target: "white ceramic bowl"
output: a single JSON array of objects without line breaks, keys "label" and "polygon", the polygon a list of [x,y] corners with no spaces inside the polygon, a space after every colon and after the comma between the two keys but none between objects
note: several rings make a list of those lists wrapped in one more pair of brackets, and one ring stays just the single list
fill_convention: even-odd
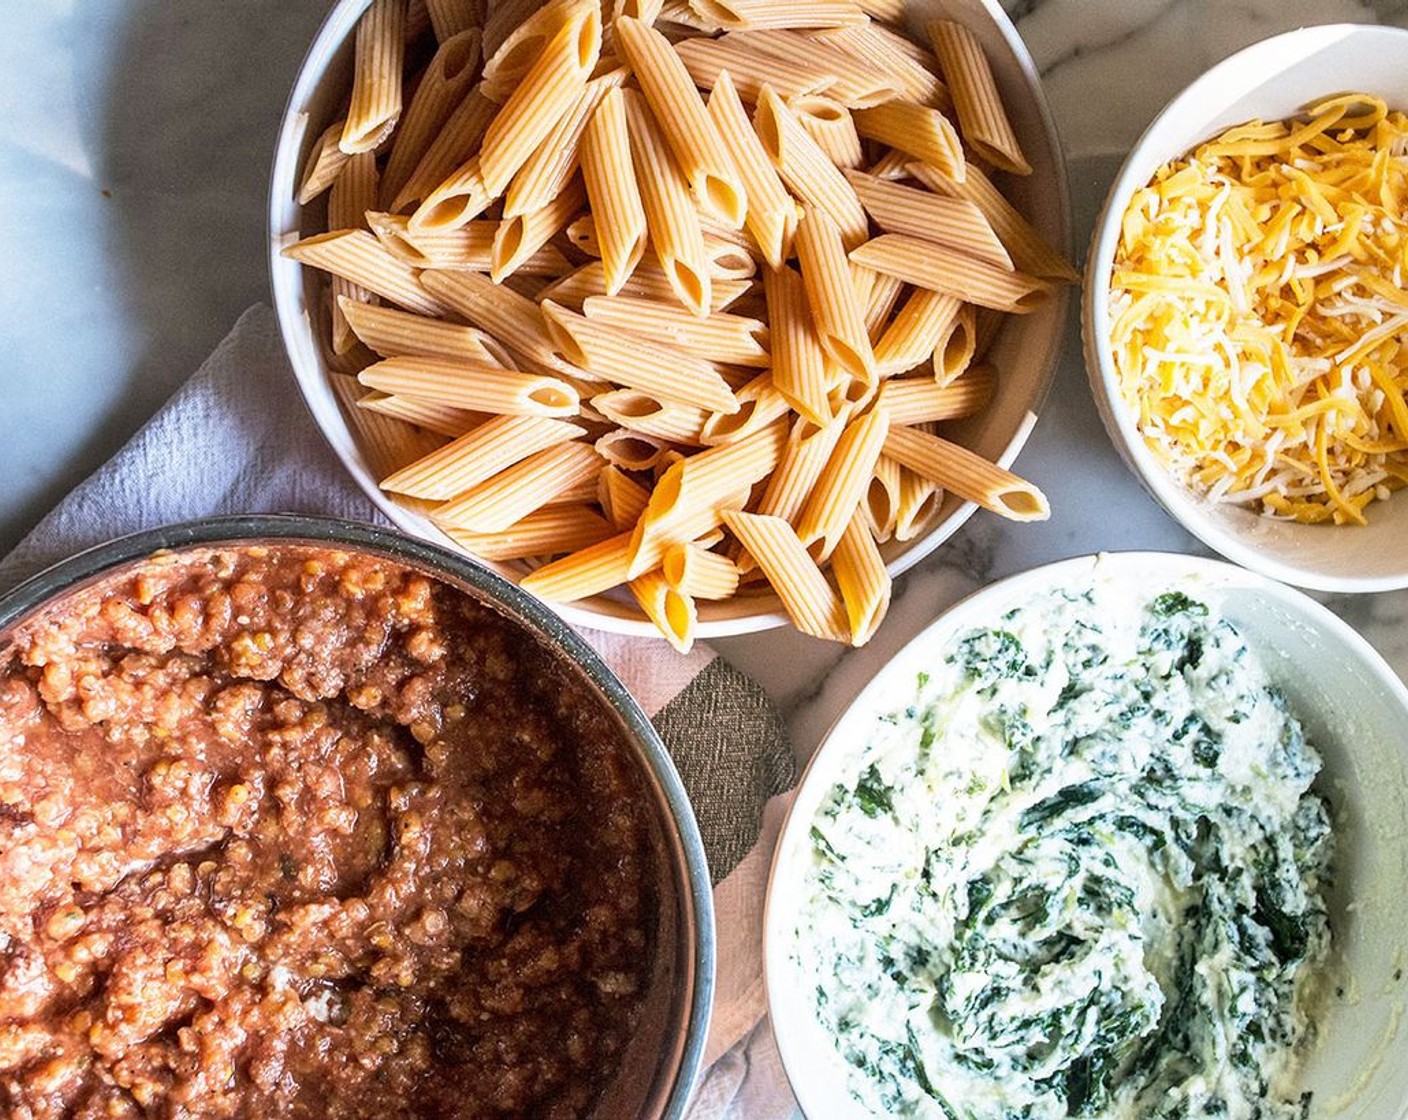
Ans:
[{"label": "white ceramic bowl", "polygon": [[[320,227],[325,205],[321,200],[304,209],[295,200],[296,183],[308,150],[339,110],[350,84],[352,33],[369,0],[339,0],[320,29],[301,67],[280,127],[272,175],[269,205],[270,262],[273,297],[292,366],[309,409],[337,455],[372,501],[401,529],[446,547],[457,547],[426,518],[396,503],[380,490],[342,415],[327,378],[327,366],[309,316],[322,294],[324,278],[279,255],[283,247]],[[973,29],[991,61],[1020,142],[1035,171],[1030,177],[1016,182],[1009,195],[1048,240],[1070,254],[1070,207],[1060,146],[1035,66],[1011,23],[995,0],[913,0],[915,23],[938,16],[962,21]],[[1031,316],[1009,319],[994,347],[991,359],[1003,378],[997,399],[982,415],[952,426],[957,440],[1004,466],[1010,466],[1029,436],[1054,371],[1066,320],[1066,292]],[[699,636],[705,638],[772,628],[788,622],[775,596],[755,596],[700,604]],[[606,595],[555,607],[570,623],[650,637],[657,632],[629,599]],[[894,575],[908,569],[957,531],[977,507],[950,497],[926,535],[886,550],[887,564]],[[512,567],[491,565],[512,578]]]},{"label": "white ceramic bowl", "polygon": [[1249,509],[1210,504],[1178,483],[1150,452],[1122,398],[1110,348],[1109,284],[1123,217],[1133,193],[1145,185],[1161,165],[1233,125],[1258,118],[1268,121],[1287,118],[1326,95],[1352,90],[1383,96],[1393,107],[1408,108],[1408,29],[1345,24],[1305,28],[1259,42],[1216,65],[1167,105],[1132,149],[1111,189],[1096,227],[1085,270],[1082,325],[1087,371],[1103,422],[1118,450],[1152,496],[1189,531],[1224,556],[1268,576],[1303,587],[1335,592],[1368,592],[1408,587],[1408,498],[1398,496],[1369,508],[1367,527],[1309,526],[1266,518]]},{"label": "white ceramic bowl", "polygon": [[1341,620],[1300,592],[1223,562],[1164,553],[1121,553],[1058,562],[1001,580],[958,604],[902,649],[865,688],[829,732],[804,775],[775,852],[765,917],[764,956],[768,1004],[783,1063],[802,1108],[810,1120],[874,1120],[846,1089],[845,1063],[817,1021],[811,996],[816,977],[792,957],[793,923],[801,905],[803,876],[811,858],[809,828],[820,803],[837,781],[854,780],[857,757],[880,715],[912,701],[914,676],[957,636],[1050,589],[1088,585],[1093,572],[1148,589],[1177,584],[1212,604],[1239,628],[1306,728],[1325,763],[1317,785],[1332,801],[1337,850],[1330,900],[1333,945],[1329,967],[1346,994],[1327,997],[1316,1019],[1320,1035],[1302,1070],[1302,1085],[1315,1093],[1310,1114],[1316,1120],[1401,1120],[1408,1115],[1408,1027],[1402,1022],[1408,997],[1408,924],[1403,920],[1408,880],[1408,690],[1367,642]]}]

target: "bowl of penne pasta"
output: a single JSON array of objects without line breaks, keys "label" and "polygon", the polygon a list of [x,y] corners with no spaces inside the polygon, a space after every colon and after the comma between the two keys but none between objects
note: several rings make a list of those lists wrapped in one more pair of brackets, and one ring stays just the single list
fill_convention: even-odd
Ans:
[{"label": "bowl of penne pasta", "polygon": [[1009,470],[1033,426],[1058,355],[1069,285],[1069,206],[1060,147],[1031,60],[998,4],[983,0],[341,0],[318,33],[291,95],[275,156],[270,203],[272,287],[292,365],[311,412],[351,474],[396,525],[493,566],[582,626],[665,637],[673,644],[789,624],[817,637],[862,645],[884,618],[892,579],[942,544],[978,507],[1020,521],[1048,516],[1041,489]]}]

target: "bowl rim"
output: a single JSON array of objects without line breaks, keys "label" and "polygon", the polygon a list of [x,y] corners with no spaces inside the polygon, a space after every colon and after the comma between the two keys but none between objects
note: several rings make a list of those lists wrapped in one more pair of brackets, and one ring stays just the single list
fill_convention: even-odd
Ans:
[{"label": "bowl rim", "polygon": [[859,749],[847,733],[873,716],[875,699],[890,687],[892,675],[918,651],[991,614],[992,607],[1014,599],[1019,591],[1027,595],[1085,580],[1105,570],[1120,578],[1138,577],[1142,582],[1197,579],[1211,591],[1237,589],[1263,594],[1351,650],[1367,677],[1408,713],[1408,686],[1366,638],[1331,610],[1297,588],[1225,560],[1169,551],[1133,550],[1092,553],[1039,565],[994,581],[956,601],[891,656],[860,687],[826,731],[799,778],[781,826],[768,874],[763,916],[763,974],[766,1003],[785,1075],[806,1116],[830,1116],[808,1078],[818,1061],[837,1061],[835,1053],[820,1055],[801,1049],[787,1026],[796,1015],[786,1013],[786,996],[796,996],[784,983],[789,935],[784,923],[795,911],[781,909],[778,883],[795,876],[797,832],[808,826],[829,785],[820,779],[840,761]]},{"label": "bowl rim", "polygon": [[[350,430],[335,403],[316,397],[314,385],[328,374],[301,299],[300,266],[281,257],[281,250],[293,240],[286,219],[303,208],[291,203],[300,168],[299,156],[310,122],[300,108],[314,96],[329,59],[353,31],[356,21],[372,0],[336,0],[305,52],[281,115],[266,198],[269,281],[282,339],[302,401],[318,430],[360,490],[382,514],[407,535],[454,547],[433,525],[427,538],[425,519],[391,499],[368,472]],[[1057,249],[1073,261],[1074,223],[1064,149],[1039,71],[1019,33],[997,0],[972,0],[982,8],[1017,61],[1051,159],[1052,188],[1056,201]],[[1069,328],[1070,289],[1062,284],[1046,311],[1053,319],[1052,346],[1032,368],[1034,390],[1029,407],[995,460],[996,465],[1009,469],[1024,448],[1047,401]],[[728,600],[723,617],[700,618],[694,633],[701,641],[786,627],[791,624],[776,594]],[[595,609],[576,603],[552,603],[549,607],[573,625],[636,637],[659,638],[655,625],[623,603],[619,612]],[[977,511],[977,503],[965,501],[885,565],[893,578],[917,565],[958,532]]]},{"label": "bowl rim", "polygon": [[[1126,208],[1135,191],[1146,184],[1149,175],[1140,171],[1154,150],[1152,142],[1166,122],[1181,115],[1237,72],[1263,73],[1274,60],[1309,55],[1324,47],[1353,37],[1388,41],[1408,57],[1408,28],[1379,24],[1330,23],[1307,26],[1264,38],[1228,56],[1188,84],[1162,108],[1131,147],[1110,188],[1096,220],[1082,278],[1081,334],[1087,377],[1107,434],[1146,492],[1186,530],[1223,557],[1271,579],[1312,590],[1341,593],[1368,593],[1408,588],[1408,561],[1399,573],[1371,576],[1332,574],[1269,554],[1211,516],[1211,508],[1180,484],[1150,451],[1124,402],[1110,347],[1109,278]],[[1183,153],[1163,153],[1160,163]]]},{"label": "bowl rim", "polygon": [[429,571],[481,594],[513,621],[576,665],[617,718],[666,803],[670,829],[679,845],[685,879],[678,891],[684,911],[685,957],[692,971],[685,979],[687,1010],[672,1083],[664,1097],[660,1117],[671,1120],[683,1118],[701,1068],[711,1017],[716,978],[716,933],[711,880],[698,823],[678,771],[657,731],[628,689],[585,640],[545,604],[486,567],[461,554],[393,530],[330,517],[287,514],[212,516],[141,530],[92,546],[53,564],[0,595],[0,643],[11,628],[44,607],[118,569],[160,552],[273,542],[349,548]]}]

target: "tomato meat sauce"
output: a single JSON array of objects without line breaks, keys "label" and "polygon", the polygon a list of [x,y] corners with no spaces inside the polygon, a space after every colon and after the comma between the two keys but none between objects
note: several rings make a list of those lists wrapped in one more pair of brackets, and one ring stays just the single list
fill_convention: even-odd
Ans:
[{"label": "tomato meat sauce", "polygon": [[391,560],[308,545],[213,547],[159,556],[52,603],[0,641],[0,1115],[17,1118],[230,1117],[575,1117],[588,1115],[631,1038],[652,975],[655,862],[637,764],[616,722],[580,681],[521,627],[459,590]]}]

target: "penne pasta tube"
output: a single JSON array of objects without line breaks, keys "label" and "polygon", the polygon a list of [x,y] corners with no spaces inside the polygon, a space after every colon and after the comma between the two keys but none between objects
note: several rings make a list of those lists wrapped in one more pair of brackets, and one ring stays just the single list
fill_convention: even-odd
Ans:
[{"label": "penne pasta tube", "polygon": [[604,463],[591,445],[577,442],[563,442],[524,457],[516,463],[473,487],[435,510],[431,518],[440,527],[451,526],[475,533],[490,533],[502,531],[524,517],[547,505],[556,497],[587,481],[593,484]]},{"label": "penne pasta tube", "polygon": [[547,242],[567,225],[586,202],[586,194],[580,180],[574,179],[565,190],[539,210],[500,221],[491,249],[490,278],[496,284],[517,271],[540,250],[548,247]]},{"label": "penne pasta tube", "polygon": [[669,450],[668,441],[623,428],[603,434],[593,445],[608,463],[624,471],[637,472],[650,470],[658,465]]},{"label": "penne pasta tube", "polygon": [[554,344],[568,361],[597,374],[598,378],[645,391],[663,399],[729,414],[740,409],[732,390],[712,365],[685,353],[623,332],[547,301],[541,308]]},{"label": "penne pasta tube", "polygon": [[332,273],[375,293],[406,309],[427,315],[443,315],[444,306],[421,285],[416,271],[395,258],[367,230],[340,230],[309,237],[284,248],[281,254],[304,265]]},{"label": "penne pasta tube", "polygon": [[750,280],[757,273],[757,264],[749,250],[738,246],[730,239],[719,238],[705,233],[703,238],[710,271],[711,279],[728,280]]},{"label": "penne pasta tube", "polygon": [[575,9],[510,94],[486,130],[479,153],[480,168],[485,189],[491,198],[500,195],[519,169],[577,99],[599,57],[601,41],[600,8],[594,1]]},{"label": "penne pasta tube", "polygon": [[826,212],[839,229],[848,250],[860,244],[868,234],[868,221],[854,191],[845,178],[772,90],[764,86],[754,118],[755,130],[769,158],[791,191],[806,204]]},{"label": "penne pasta tube", "polygon": [[[650,491],[632,479],[616,465],[608,464],[599,475],[597,500],[608,519],[617,528],[623,530],[632,529],[645,510],[650,496]],[[617,583],[624,582],[624,563],[623,576]]]},{"label": "penne pasta tube", "polygon": [[908,426],[894,425],[885,440],[885,453],[959,497],[1014,521],[1045,520],[1049,515],[1049,507],[1045,497],[1037,487],[993,463],[958,445]]},{"label": "penne pasta tube", "polygon": [[441,45],[431,60],[392,137],[391,152],[381,179],[381,197],[388,205],[403,189],[443,125],[468,94],[479,73],[481,34],[477,28],[467,26],[454,35],[441,40]]},{"label": "penne pasta tube", "polygon": [[1020,175],[1030,175],[1033,169],[1024,156],[1003,104],[987,58],[972,31],[961,24],[947,20],[933,20],[928,23],[926,31],[947,81],[964,138],[979,156],[994,167]]},{"label": "penne pasta tube", "polygon": [[611,536],[613,530],[601,515],[588,506],[546,506],[504,530],[489,534],[477,534],[448,525],[442,529],[444,533],[473,556],[489,561],[505,561],[575,551],[589,547]]},{"label": "penne pasta tube", "polygon": [[581,163],[585,187],[594,220],[601,219],[597,226],[607,292],[612,295],[620,291],[643,257],[648,243],[646,216],[634,172],[624,99],[618,89],[605,95],[588,122],[581,147]]},{"label": "penne pasta tube", "polygon": [[464,31],[473,29],[478,33],[478,12],[475,0],[425,0],[427,14],[437,41],[443,44]]},{"label": "penne pasta tube", "polygon": [[828,363],[828,405],[833,416],[845,411],[852,415],[858,415],[867,409],[877,394],[878,382],[854,377],[833,363]]},{"label": "penne pasta tube", "polygon": [[697,626],[697,612],[693,598],[670,586],[659,571],[646,573],[630,581],[629,588],[643,611],[673,648],[682,653],[690,652]]},{"label": "penne pasta tube", "polygon": [[804,507],[848,422],[847,416],[839,416],[820,427],[805,419],[798,419],[792,428],[781,460],[757,506],[757,512],[780,517],[796,525]]},{"label": "penne pasta tube", "polygon": [[524,79],[530,68],[544,53],[555,35],[575,17],[580,17],[590,0],[508,0],[495,4],[484,26],[485,73],[486,95],[501,103]]},{"label": "penne pasta tube", "polygon": [[361,371],[357,376],[363,385],[393,394],[403,395],[476,411],[507,415],[526,415],[544,417],[570,417],[578,412],[579,394],[575,388],[555,377],[514,372],[486,363],[459,362],[427,357],[397,357],[383,360]]},{"label": "penne pasta tube", "polygon": [[809,554],[791,525],[780,518],[734,511],[723,514],[724,523],[756,561],[782,602],[794,625],[803,633],[829,640],[847,640],[850,632],[843,604]]},{"label": "penne pasta tube", "polygon": [[803,281],[790,267],[765,272],[764,282],[769,320],[773,363],[772,374],[774,387],[804,417],[818,424],[825,424],[831,418],[826,371],[825,354],[808,309]]},{"label": "penne pasta tube", "polygon": [[461,227],[488,209],[493,200],[483,178],[480,154],[471,156],[446,179],[431,190],[411,214],[409,221],[410,228],[417,231],[454,229]]},{"label": "penne pasta tube", "polygon": [[878,394],[878,406],[888,411],[892,424],[907,425],[960,418],[978,413],[990,402],[996,387],[996,378],[991,367],[981,366],[969,370],[950,384],[941,386],[930,378],[897,378],[883,383]]},{"label": "penne pasta tube", "polygon": [[613,20],[624,17],[636,19],[646,24],[653,24],[660,15],[663,5],[663,0],[613,0]]},{"label": "penne pasta tube", "polygon": [[771,356],[758,339],[766,333],[763,323],[757,319],[720,312],[701,319],[685,309],[670,304],[627,296],[589,296],[583,301],[582,310],[586,317],[659,343],[676,347],[700,358],[707,355],[715,361],[747,366],[768,367]]},{"label": "penne pasta tube", "polygon": [[589,120],[606,95],[612,90],[620,87],[626,76],[626,70],[615,68],[587,82],[569,110],[547,135],[513,179],[504,198],[503,218],[507,219],[536,211],[547,205],[564,190],[579,167],[581,145]]},{"label": "penne pasta tube", "polygon": [[808,58],[812,63],[836,74],[836,79],[825,91],[826,95],[848,109],[871,107],[903,96],[903,86],[894,76],[848,54],[815,35],[808,36],[793,27],[735,33],[733,37],[779,59]]},{"label": "penne pasta tube", "polygon": [[406,0],[373,0],[357,24],[354,49],[354,70],[351,99],[339,144],[342,151],[350,155],[376,149],[395,128],[402,109],[402,79],[405,45]]},{"label": "penne pasta tube", "polygon": [[781,267],[789,255],[799,218],[798,207],[783,185],[781,179],[748,116],[730,74],[725,72],[714,85],[707,106],[708,113],[738,167],[747,198],[745,225],[764,260],[773,268]]},{"label": "penne pasta tube", "polygon": [[788,99],[787,104],[805,130],[834,164],[840,168],[859,169],[865,162],[859,135],[849,111],[840,103],[828,97],[817,95],[805,95]]},{"label": "penne pasta tube", "polygon": [[338,146],[345,124],[345,120],[337,120],[325,130],[309,152],[301,177],[296,201],[301,205],[306,205],[330,188],[340,172],[349,155]]},{"label": "penne pasta tube", "polygon": [[849,173],[848,178],[866,211],[884,231],[909,235],[942,244],[995,267],[1010,271],[1014,269],[1012,258],[977,205],[964,199],[946,197],[858,173]]},{"label": "penne pasta tube", "polygon": [[432,500],[447,500],[476,486],[528,456],[585,434],[585,430],[576,424],[535,416],[497,416],[453,441],[382,479],[381,488],[389,492]]},{"label": "penne pasta tube", "polygon": [[[940,386],[947,386],[966,371],[974,357],[977,347],[976,310],[972,304],[964,304],[947,330],[936,345],[932,357],[932,365],[935,381]],[[995,316],[1000,313],[988,311]]]},{"label": "penne pasta tube", "polygon": [[814,488],[798,521],[797,534],[808,547],[817,545],[817,559],[822,562],[829,558],[852,515],[858,507],[875,470],[876,463],[885,445],[889,424],[887,414],[877,409],[849,422],[843,431]]},{"label": "penne pasta tube", "polygon": [[910,0],[854,0],[857,6],[873,19],[898,24],[902,23],[905,17],[906,6]]},{"label": "penne pasta tube", "polygon": [[904,288],[903,283],[894,277],[881,274],[859,266],[851,266],[852,275],[856,278],[858,292],[863,286],[866,290],[864,319],[867,335],[872,344],[872,350],[883,334],[890,321],[895,306]]},{"label": "penne pasta tube", "polygon": [[735,393],[741,407],[738,412],[731,414],[715,413],[708,416],[701,429],[700,442],[708,446],[720,445],[743,439],[761,429],[770,426],[790,411],[790,404],[774,386],[770,372],[763,372]]},{"label": "penne pasta tube", "polygon": [[913,158],[907,153],[892,148],[884,150],[884,154],[869,167],[866,173],[874,178],[886,181],[897,181],[913,178],[909,165]]},{"label": "penne pasta tube", "polygon": [[397,418],[453,440],[465,434],[484,422],[487,418],[483,414],[374,391],[357,400],[357,407]]},{"label": "penne pasta tube", "polygon": [[859,507],[859,512],[875,541],[882,543],[891,539],[896,521],[902,468],[899,463],[882,453],[877,460],[874,474],[867,487]]},{"label": "penne pasta tube", "polygon": [[429,14],[426,5],[426,0],[407,0],[405,26],[405,41],[408,47],[417,42],[430,28]]},{"label": "penne pasta tube", "polygon": [[663,270],[676,294],[683,304],[700,316],[706,315],[711,302],[710,265],[698,219],[686,182],[647,108],[632,90],[624,94],[633,161],[646,216],[650,242]]},{"label": "penne pasta tube", "polygon": [[[562,306],[579,311],[589,297],[607,295],[603,262],[592,260],[542,290],[537,297],[540,301],[552,300]],[[658,302],[678,299],[674,287],[653,256],[649,252],[619,292],[619,296]],[[719,280],[711,282],[711,312],[720,311],[735,303],[749,292],[752,286],[748,281]]]},{"label": "penne pasta tube", "polygon": [[659,400],[649,394],[636,389],[618,389],[591,397],[591,405],[606,419],[623,427],[677,444],[700,445],[703,425],[709,414],[697,407]]},{"label": "penne pasta tube", "polygon": [[414,268],[445,268],[484,271],[488,270],[493,242],[499,223],[491,220],[471,220],[459,228],[427,230],[411,228],[408,216],[374,211],[366,216],[372,232],[393,256]]},{"label": "penne pasta tube", "polygon": [[980,169],[971,166],[962,183],[956,182],[926,164],[918,163],[909,165],[909,171],[934,192],[971,201],[979,207],[1007,249],[1018,269],[1044,278],[1073,283],[1079,280],[1079,274],[1061,252],[1046,242],[1042,236],[1007,200]]},{"label": "penne pasta tube", "polygon": [[444,441],[441,437],[402,420],[356,407],[363,392],[355,377],[330,372],[329,380],[342,412],[357,440],[357,446],[371,473],[378,478],[386,476],[434,452]]},{"label": "penne pasta tube", "polygon": [[934,243],[900,234],[883,234],[867,242],[852,252],[850,261],[899,278],[916,286],[953,295],[966,302],[1018,314],[1029,313],[1050,299],[1055,289],[1050,282],[1023,273],[1001,270]]},{"label": "penne pasta tube", "polygon": [[[746,44],[745,37],[727,35],[720,38],[691,38],[675,45],[675,51],[696,86],[713,91],[726,77],[740,99],[756,104],[762,86],[767,83],[784,99],[820,93],[835,85],[837,75],[809,59],[796,57],[785,60]],[[737,148],[725,138],[725,145],[737,160]],[[744,180],[749,206],[753,203],[752,194]]]},{"label": "penne pasta tube", "polygon": [[[492,0],[484,5],[484,51],[487,60],[498,54],[524,23],[537,13],[551,6],[560,8],[566,0],[556,0],[552,5],[546,4],[541,0]],[[540,39],[535,46],[531,46],[525,53],[530,59],[542,47],[544,40]]]},{"label": "penne pasta tube", "polygon": [[933,480],[906,468],[901,467],[899,499],[896,511],[894,539],[903,542],[916,538],[938,513],[942,503],[944,493]]},{"label": "penne pasta tube", "polygon": [[777,28],[820,28],[866,23],[867,17],[858,5],[848,0],[689,0],[690,6],[699,14],[725,30],[757,30]]},{"label": "penne pasta tube", "polygon": [[414,203],[418,203],[471,158],[496,110],[495,104],[484,97],[476,85],[464,98],[448,117],[402,186],[390,201],[391,211],[401,211]]},{"label": "penne pasta tube", "polygon": [[851,375],[867,383],[875,381],[875,361],[862,305],[857,295],[850,265],[840,231],[824,211],[808,206],[798,230],[796,246],[806,298],[818,339],[824,352]]},{"label": "penne pasta tube", "polygon": [[[373,152],[361,152],[347,158],[331,190],[328,205],[328,224],[332,229],[349,229],[366,228],[366,210],[374,206],[378,188],[376,158]],[[348,323],[342,308],[343,301],[370,303],[374,297],[372,292],[347,278],[334,275],[331,290],[331,338],[334,355],[345,355],[355,346],[357,339]]]},{"label": "penne pasta tube", "polygon": [[682,594],[696,600],[716,601],[731,597],[737,590],[740,574],[736,565],[727,556],[709,551],[692,542],[672,546],[666,550],[661,567],[661,573],[668,584]]},{"label": "penne pasta tube", "polygon": [[639,20],[620,18],[614,24],[615,43],[628,60],[659,127],[690,187],[698,206],[734,227],[742,224],[747,203],[743,184],[685,67],[666,38],[657,31]]},{"label": "penne pasta tube", "polygon": [[606,538],[546,564],[530,573],[521,580],[520,587],[549,602],[570,602],[602,593],[627,582],[626,574],[630,547],[630,532],[624,532]]},{"label": "penne pasta tube", "polygon": [[495,339],[474,328],[388,308],[342,301],[344,313],[357,336],[367,347],[382,357],[405,356],[427,356],[470,361],[483,361],[507,366],[506,356]]},{"label": "penne pasta tube", "polygon": [[893,78],[900,86],[905,100],[946,111],[952,104],[947,87],[937,76],[937,61],[922,51],[919,58],[895,44],[896,39],[909,43],[900,36],[885,33],[871,23],[863,25],[855,25],[813,33],[813,38],[829,47],[842,51],[849,57]]},{"label": "penne pasta tube", "polygon": [[832,568],[848,620],[850,644],[855,647],[864,646],[873,636],[889,605],[892,587],[891,579],[875,542],[858,511],[849,522],[832,557]]},{"label": "penne pasta tube", "polygon": [[932,356],[954,324],[962,302],[957,297],[919,287],[911,294],[875,346],[876,369],[880,377],[886,377],[912,368]]},{"label": "penne pasta tube", "polygon": [[861,135],[908,153],[955,181],[962,181],[966,174],[966,163],[960,138],[948,119],[938,110],[904,101],[893,101],[867,109],[858,110],[853,114],[857,129]]}]

